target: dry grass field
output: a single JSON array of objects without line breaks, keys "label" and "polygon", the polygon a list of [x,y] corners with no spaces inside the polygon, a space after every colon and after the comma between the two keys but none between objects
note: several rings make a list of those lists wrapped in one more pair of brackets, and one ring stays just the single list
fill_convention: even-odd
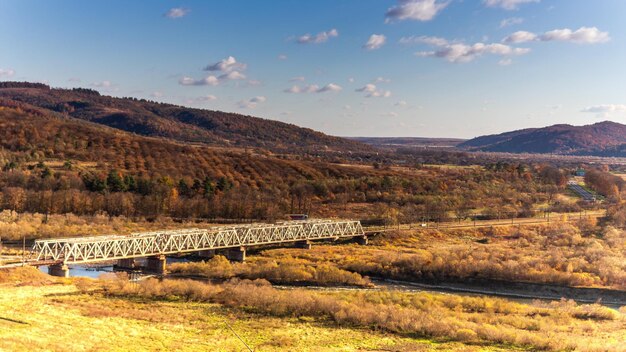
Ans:
[{"label": "dry grass field", "polygon": [[418,229],[386,233],[373,239],[368,246],[346,245],[317,245],[308,251],[286,248],[264,251],[261,256],[278,262],[295,260],[312,265],[331,263],[341,269],[369,276],[392,278],[400,280],[459,281],[470,279],[485,279],[553,284],[566,286],[599,287],[626,289],[626,232],[612,228],[601,229],[583,220],[582,224],[555,223],[548,225],[517,226],[474,229],[422,230]]},{"label": "dry grass field", "polygon": [[[595,304],[577,304],[571,301],[521,303],[499,298],[380,289],[374,291],[368,276],[381,276],[405,280],[440,280],[491,279],[619,289],[625,288],[626,244],[623,231],[586,222],[575,225],[558,222],[552,225],[455,230],[421,230],[399,231],[374,238],[368,247],[351,243],[317,244],[310,250],[284,248],[256,250],[245,263],[231,263],[219,256],[207,262],[170,265],[170,270],[177,274],[188,274],[221,280],[214,284],[185,279],[145,280],[137,284],[115,275],[100,279],[55,279],[30,268],[0,271],[0,351],[66,350],[89,351],[162,351],[181,350],[241,351],[246,349],[233,330],[256,351],[508,351],[512,350],[585,351],[626,351],[626,308],[614,309]],[[275,287],[269,282],[286,285],[313,284],[330,287],[325,290]],[[333,286],[356,286],[356,290],[337,289]]]},{"label": "dry grass field", "polygon": [[505,351],[509,348],[465,344],[453,341],[434,341],[428,338],[402,335],[365,327],[349,326],[310,316],[275,316],[253,312],[243,308],[232,308],[219,304],[207,302],[198,302],[174,296],[161,299],[151,299],[140,297],[121,297],[107,296],[97,293],[86,294],[81,292],[72,281],[50,281],[48,276],[29,273],[14,274],[9,277],[0,273],[0,351],[244,351],[246,346],[234,335],[233,330],[256,351],[451,351]]},{"label": "dry grass field", "polygon": [[594,305],[577,305],[571,302],[521,304],[499,299],[427,293],[407,293],[390,291],[340,292],[321,292],[304,289],[280,290],[262,281],[235,281],[217,285],[181,280],[148,280],[138,284],[130,283],[124,279],[109,279],[97,281],[87,279],[57,280],[30,270],[21,270],[0,277],[0,351],[195,351],[200,350],[223,351],[241,351],[246,349],[233,330],[256,351],[488,351],[535,350],[625,351],[624,339],[625,313]]}]

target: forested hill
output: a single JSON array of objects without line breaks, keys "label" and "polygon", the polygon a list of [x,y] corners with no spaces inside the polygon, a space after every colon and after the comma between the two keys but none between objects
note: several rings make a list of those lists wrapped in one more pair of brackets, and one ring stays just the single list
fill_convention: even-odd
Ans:
[{"label": "forested hill", "polygon": [[580,126],[575,126],[563,124],[540,128],[525,129],[494,135],[481,136],[462,143],[458,147],[463,149],[477,151],[519,153],[550,153],[568,155],[626,156],[626,125],[608,121],[604,121],[590,125]]},{"label": "forested hill", "polygon": [[104,125],[145,136],[170,138],[182,142],[203,143],[208,145],[228,147],[256,147],[279,152],[335,152],[346,153],[356,151],[367,152],[372,150],[370,146],[346,139],[330,136],[314,130],[276,121],[232,113],[190,108],[132,98],[118,98],[102,95],[95,90],[78,88],[74,89],[55,89],[43,84],[19,82],[0,82],[0,106],[13,106],[17,104],[26,108],[36,108]]}]

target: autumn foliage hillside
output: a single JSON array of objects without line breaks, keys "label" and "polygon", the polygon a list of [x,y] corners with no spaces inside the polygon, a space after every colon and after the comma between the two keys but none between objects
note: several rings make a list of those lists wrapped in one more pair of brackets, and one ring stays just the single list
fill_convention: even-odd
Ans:
[{"label": "autumn foliage hillside", "polygon": [[226,147],[254,147],[283,152],[305,152],[309,153],[328,152],[345,153],[359,151],[372,151],[371,147],[358,142],[331,136],[309,129],[277,121],[232,113],[191,108],[131,98],[118,98],[100,95],[96,90],[78,88],[74,89],[53,89],[46,85],[40,84],[16,82],[0,82],[0,105],[21,104],[25,106],[104,125],[145,136],[164,137],[183,142],[191,142]]},{"label": "autumn foliage hillside", "polygon": [[277,158],[268,153],[181,144],[171,140],[142,137],[122,131],[75,119],[64,119],[51,116],[38,116],[7,108],[0,108],[0,145],[3,151],[5,161],[9,159],[16,162],[25,162],[44,159],[69,160],[95,164],[96,169],[113,169],[124,170],[132,174],[165,175],[172,177],[206,177],[217,178],[225,176],[239,183],[247,183],[253,186],[279,179],[301,178],[312,179],[331,176],[356,176],[366,174],[357,168],[342,167],[331,164]]}]

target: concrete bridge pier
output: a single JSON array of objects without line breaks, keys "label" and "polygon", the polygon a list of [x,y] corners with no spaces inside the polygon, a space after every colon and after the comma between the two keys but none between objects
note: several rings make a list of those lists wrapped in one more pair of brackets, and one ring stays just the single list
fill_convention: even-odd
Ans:
[{"label": "concrete bridge pier", "polygon": [[296,248],[305,249],[311,249],[312,245],[311,241],[307,240],[303,240],[305,241],[299,241],[295,242],[295,246]]},{"label": "concrete bridge pier", "polygon": [[48,274],[52,276],[62,277],[67,278],[69,277],[69,268],[66,264],[62,263],[60,264],[54,264],[49,266],[48,269]]},{"label": "concrete bridge pier", "polygon": [[359,245],[367,245],[368,243],[368,236],[366,235],[361,235],[363,236],[358,236],[354,237],[356,241]]},{"label": "concrete bridge pier", "polygon": [[156,256],[148,257],[146,262],[147,268],[148,270],[156,273],[160,275],[165,274],[166,272],[166,256],[164,255],[158,255]]},{"label": "concrete bridge pier", "polygon": [[117,268],[126,269],[134,269],[138,267],[138,264],[135,258],[129,258],[127,259],[119,259],[116,266]]},{"label": "concrete bridge pier", "polygon": [[203,250],[198,252],[198,256],[201,258],[206,259],[211,259],[215,256],[216,252],[215,250]]},{"label": "concrete bridge pier", "polygon": [[241,247],[229,248],[226,252],[226,258],[231,261],[239,262],[243,262],[245,261],[246,253],[246,248],[242,246]]}]

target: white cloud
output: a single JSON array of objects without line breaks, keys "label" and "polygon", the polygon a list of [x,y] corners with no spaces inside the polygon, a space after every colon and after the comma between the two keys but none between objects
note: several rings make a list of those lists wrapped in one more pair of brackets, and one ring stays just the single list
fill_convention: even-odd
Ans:
[{"label": "white cloud", "polygon": [[166,13],[165,14],[166,17],[173,19],[181,18],[187,15],[190,11],[189,9],[183,8],[172,8]]},{"label": "white cloud", "polygon": [[351,105],[344,105],[343,108],[345,110],[350,110],[352,109]]},{"label": "white cloud", "polygon": [[541,1],[539,0],[483,0],[483,2],[486,6],[491,7],[498,7],[502,8],[506,10],[514,10],[518,9],[520,5],[528,3],[537,3]]},{"label": "white cloud", "polygon": [[295,85],[290,88],[285,89],[283,92],[296,94],[303,93],[315,93],[334,92],[338,92],[342,90],[341,86],[334,83],[330,83],[320,88],[317,84],[312,84],[304,86],[297,86]]},{"label": "white cloud", "polygon": [[288,58],[288,56],[284,54],[279,54],[277,58],[280,60],[287,60]]},{"label": "white cloud", "polygon": [[315,84],[300,86],[294,85],[289,88],[284,90],[285,93],[291,93],[295,94],[302,93],[314,93],[335,92],[342,91],[342,87],[334,83],[330,83],[322,87]]},{"label": "white cloud", "polygon": [[[233,80],[244,80],[248,77],[243,73],[247,68],[247,64],[239,62],[232,55],[215,63],[210,64],[203,68],[204,71],[219,72],[219,76],[210,75],[203,79],[196,79],[187,76],[183,77],[179,80],[179,85],[190,86],[216,86],[222,83]],[[251,80],[247,82],[250,85],[257,85],[261,83],[255,80]]]},{"label": "white cloud", "polygon": [[407,102],[403,100],[397,102],[393,105],[396,106],[406,106],[407,104]]},{"label": "white cloud", "polygon": [[247,64],[242,63],[237,61],[235,57],[231,56],[223,59],[218,62],[211,64],[207,65],[204,69],[206,71],[220,71],[226,73],[233,71],[245,71],[247,68]]},{"label": "white cloud", "polygon": [[364,87],[356,89],[355,91],[358,92],[366,92],[370,93],[376,91],[376,85],[372,84],[366,84]]},{"label": "white cloud", "polygon": [[250,80],[247,82],[249,86],[259,86],[263,83],[259,80]]},{"label": "white cloud", "polygon": [[197,80],[193,78],[187,76],[183,77],[179,80],[179,84],[185,86],[204,86],[208,85],[211,86],[215,86],[219,84],[220,80],[216,77],[212,75],[203,79],[199,79]]},{"label": "white cloud", "polygon": [[380,48],[385,44],[386,40],[386,36],[381,34],[380,35],[376,34],[372,34],[369,39],[363,46],[364,49],[369,50],[376,50]]},{"label": "white cloud", "polygon": [[582,27],[576,30],[572,30],[567,28],[563,29],[558,29],[546,32],[540,36],[533,33],[525,31],[518,31],[506,37],[503,41],[509,43],[521,43],[533,41],[541,41],[545,42],[556,41],[569,42],[579,44],[591,44],[604,43],[609,41],[610,37],[608,32],[603,32],[595,27]]},{"label": "white cloud", "polygon": [[342,90],[342,87],[334,83],[330,83],[325,86],[321,88],[316,91],[317,93],[332,92],[337,92]]},{"label": "white cloud", "polygon": [[449,4],[449,1],[442,2],[435,0],[398,0],[398,4],[388,9],[386,13],[386,23],[397,21],[410,20],[427,21],[431,20],[442,10]]},{"label": "white cloud", "polygon": [[500,23],[500,28],[503,28],[515,25],[523,24],[524,20],[523,18],[515,17],[510,17],[512,18],[507,18],[502,20]]},{"label": "white cloud", "polygon": [[338,37],[339,33],[336,29],[332,29],[328,31],[321,32],[315,35],[307,34],[301,36],[296,39],[297,43],[304,44],[318,44],[323,43],[327,41],[333,37]]},{"label": "white cloud", "polygon": [[537,39],[537,35],[533,33],[526,31],[517,31],[506,37],[503,41],[507,43],[523,43],[533,41]]},{"label": "white cloud", "polygon": [[348,80],[349,83],[354,83],[355,79],[353,77],[349,77]]},{"label": "white cloud", "polygon": [[526,48],[515,48],[504,44],[496,43],[487,44],[481,43],[476,43],[471,45],[460,43],[454,43],[441,47],[435,51],[425,51],[417,52],[416,55],[422,57],[433,57],[442,58],[453,63],[464,63],[472,61],[476,58],[484,54],[488,54],[502,56],[517,56],[526,54],[530,52],[530,49]]},{"label": "white cloud", "polygon": [[289,80],[289,82],[301,82],[305,81],[305,77],[303,76],[296,76],[298,77],[294,77]]},{"label": "white cloud", "polygon": [[378,76],[380,77],[378,77],[372,81],[375,83],[390,83],[391,81],[391,79],[389,79],[382,77]]},{"label": "white cloud", "polygon": [[296,94],[301,93],[313,93],[318,91],[319,90],[319,86],[314,84],[310,85],[300,86],[294,85],[290,88],[283,90],[285,91],[283,92]]},{"label": "white cloud", "polygon": [[229,71],[231,72],[224,73],[217,78],[222,81],[227,80],[241,80],[246,79],[246,76],[238,71]]},{"label": "white cloud", "polygon": [[411,44],[425,44],[435,46],[443,46],[448,45],[448,41],[443,38],[431,36],[420,36],[418,37],[413,36],[409,37],[402,37],[399,42],[406,45]]},{"label": "white cloud", "polygon": [[497,63],[501,66],[507,66],[511,65],[513,61],[512,60],[511,58],[504,58],[506,59],[502,59]]},{"label": "white cloud", "polygon": [[164,96],[164,94],[163,93],[159,91],[156,91],[150,94],[150,96],[154,98],[160,98]]},{"label": "white cloud", "polygon": [[388,117],[396,117],[399,115],[395,112],[389,112],[381,114],[381,116]]},{"label": "white cloud", "polygon": [[614,114],[626,114],[626,104],[606,104],[602,105],[589,106],[581,110],[581,112],[588,113],[593,113],[597,114],[597,117],[604,118],[608,117]]},{"label": "white cloud", "polygon": [[574,31],[566,28],[554,30],[544,33],[541,37],[541,41],[563,41],[581,44],[589,44],[604,43],[609,41],[610,37],[608,32],[601,32],[597,27],[582,27]]},{"label": "white cloud", "polygon": [[206,96],[198,98],[203,101],[212,101],[217,100],[217,97],[213,95],[208,95]]},{"label": "white cloud", "polygon": [[0,77],[12,77],[15,73],[16,72],[12,69],[6,69],[0,68]]},{"label": "white cloud", "polygon": [[119,91],[119,90],[118,86],[110,81],[106,80],[103,81],[95,82],[94,82],[89,85],[96,88],[97,88],[101,91],[106,92],[115,92]]},{"label": "white cloud", "polygon": [[375,91],[366,95],[367,98],[375,97],[379,97],[386,98],[391,97],[392,94],[391,91],[387,90],[378,90],[376,91]]},{"label": "white cloud", "polygon": [[91,86],[99,88],[109,88],[113,86],[113,85],[110,81],[106,80],[105,81],[97,82],[92,83]]},{"label": "white cloud", "polygon": [[192,105],[200,104],[217,100],[218,98],[214,95],[205,95],[207,96],[196,97],[198,98],[190,99],[186,100],[185,103]]},{"label": "white cloud", "polygon": [[[69,78],[68,81],[69,82],[75,83],[79,83],[82,82],[80,78],[72,77],[73,78]],[[1,72],[1,68],[0,70]]]},{"label": "white cloud", "polygon": [[358,92],[363,92],[368,94],[364,95],[369,98],[372,97],[381,97],[386,98],[391,96],[391,91],[387,90],[378,90],[376,86],[376,85],[369,83],[371,84],[367,84],[361,88],[356,89],[355,91]]},{"label": "white cloud", "polygon": [[237,103],[238,107],[244,109],[244,108],[248,109],[252,109],[256,107],[258,104],[266,102],[266,97],[262,96],[257,96],[246,100],[242,100]]}]

